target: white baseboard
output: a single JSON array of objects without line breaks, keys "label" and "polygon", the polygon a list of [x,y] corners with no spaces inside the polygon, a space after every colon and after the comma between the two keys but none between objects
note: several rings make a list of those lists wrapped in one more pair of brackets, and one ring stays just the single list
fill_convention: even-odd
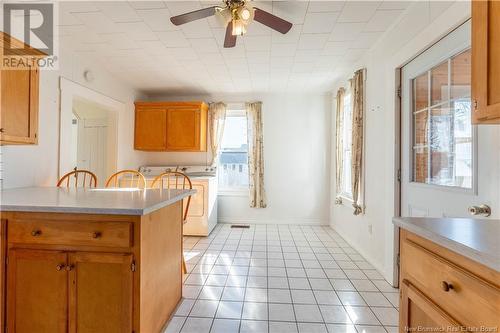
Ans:
[{"label": "white baseboard", "polygon": [[325,219],[309,218],[255,218],[240,218],[226,217],[218,216],[218,223],[235,224],[278,224],[283,225],[287,224],[296,225],[328,225],[329,221]]}]

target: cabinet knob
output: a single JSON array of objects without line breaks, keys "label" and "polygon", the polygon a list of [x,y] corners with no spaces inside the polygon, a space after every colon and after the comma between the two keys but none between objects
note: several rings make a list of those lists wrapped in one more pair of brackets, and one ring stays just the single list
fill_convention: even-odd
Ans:
[{"label": "cabinet knob", "polygon": [[4,128],[0,128],[0,133],[3,133],[4,132]]},{"label": "cabinet knob", "polygon": [[92,233],[92,237],[95,239],[101,238],[102,234],[101,232],[97,231]]},{"label": "cabinet knob", "polygon": [[75,265],[70,264],[72,265],[67,265],[66,267],[66,271],[70,271],[73,270],[74,266]]},{"label": "cabinet knob", "polygon": [[56,267],[57,272],[58,271],[61,271],[64,267],[66,265],[62,264],[58,264]]},{"label": "cabinet knob", "polygon": [[445,281],[442,281],[441,284],[443,291],[447,292],[454,288],[452,284]]},{"label": "cabinet knob", "polygon": [[33,237],[40,236],[42,234],[41,230],[33,230],[31,233],[31,234]]}]

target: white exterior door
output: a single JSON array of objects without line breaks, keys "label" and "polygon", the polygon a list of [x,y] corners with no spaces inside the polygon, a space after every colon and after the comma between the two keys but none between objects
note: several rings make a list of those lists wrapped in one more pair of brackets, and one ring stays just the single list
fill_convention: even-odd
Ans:
[{"label": "white exterior door", "polygon": [[470,33],[471,25],[469,20],[402,68],[401,159],[401,216],[449,217],[470,217],[469,207],[487,205],[491,208],[491,218],[500,218],[500,126],[494,125],[472,126],[470,118],[471,105],[470,92]]},{"label": "white exterior door", "polygon": [[107,119],[85,119],[80,122],[81,124],[78,134],[77,164],[77,168],[91,171],[96,175],[100,186],[105,184],[101,183],[107,178],[107,164],[108,160],[107,151],[107,140],[108,134]]}]

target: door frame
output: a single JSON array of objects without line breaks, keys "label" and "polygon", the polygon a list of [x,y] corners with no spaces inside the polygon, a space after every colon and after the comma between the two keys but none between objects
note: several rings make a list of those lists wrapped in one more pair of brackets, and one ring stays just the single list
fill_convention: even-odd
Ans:
[{"label": "door frame", "polygon": [[[71,120],[73,116],[73,101],[76,99],[85,99],[100,105],[109,110],[114,118],[114,126],[112,137],[115,143],[118,143],[118,137],[119,115],[125,113],[126,109],[125,103],[79,84],[61,76],[59,87],[60,91],[59,138],[59,149],[58,178],[73,168],[70,164],[71,158],[70,159],[71,128],[67,126],[62,126],[62,124],[71,124]],[[113,154],[112,158],[115,170],[117,165],[118,145],[116,145],[117,149],[107,154]]]},{"label": "door frame", "polygon": [[[395,96],[394,115],[395,119],[394,156],[394,168],[395,172],[394,179],[394,217],[401,217],[401,197],[402,193],[401,189],[402,147],[402,94],[402,68],[408,64],[425,52],[459,27],[470,19],[470,6],[466,7],[468,11],[459,10],[464,7],[459,3],[452,6],[452,14],[448,21],[452,23],[446,27],[441,28],[441,32],[438,37],[434,39],[412,55],[403,60],[398,61],[399,65],[395,65],[395,77],[394,82],[395,86]],[[400,264],[400,227],[393,226],[393,277],[392,285],[399,288]]]}]

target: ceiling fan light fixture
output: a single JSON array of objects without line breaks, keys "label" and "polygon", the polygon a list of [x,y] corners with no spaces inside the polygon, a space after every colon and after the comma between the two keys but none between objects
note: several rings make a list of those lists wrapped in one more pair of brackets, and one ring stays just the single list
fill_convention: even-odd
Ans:
[{"label": "ceiling fan light fixture", "polygon": [[222,26],[225,27],[231,22],[232,18],[232,16],[231,9],[227,7],[223,8],[218,8],[216,11],[216,17]]},{"label": "ceiling fan light fixture", "polygon": [[244,35],[247,31],[245,22],[243,20],[239,19],[233,19],[231,25],[232,23],[232,35],[235,36],[240,36]]}]

